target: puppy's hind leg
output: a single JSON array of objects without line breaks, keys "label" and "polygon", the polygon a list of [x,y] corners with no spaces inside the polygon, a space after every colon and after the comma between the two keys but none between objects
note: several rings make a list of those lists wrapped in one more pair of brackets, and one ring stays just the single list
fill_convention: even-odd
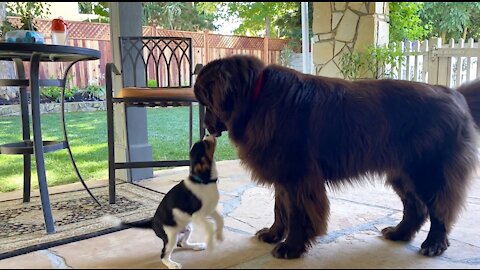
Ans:
[{"label": "puppy's hind leg", "polygon": [[223,218],[217,210],[213,210],[215,211],[211,214],[211,216],[214,220],[216,224],[216,239],[220,241],[223,241],[224,237],[223,238],[224,220]]},{"label": "puppy's hind leg", "polygon": [[183,248],[190,249],[198,251],[203,250],[206,248],[206,244],[204,243],[193,243],[189,242],[189,241],[193,228],[191,223],[187,224],[184,230],[184,234],[185,233],[183,238],[178,244],[178,246]]},{"label": "puppy's hind leg", "polygon": [[170,269],[181,269],[182,265],[178,263],[171,260],[171,255],[173,251],[175,248],[177,241],[178,230],[174,228],[170,227],[164,226],[164,230],[167,237],[167,241],[166,242],[164,238],[164,245],[161,256],[161,261]]},{"label": "puppy's hind leg", "polygon": [[194,213],[193,219],[193,223],[202,226],[205,232],[205,240],[207,247],[207,249],[212,250],[214,247],[213,234],[214,236],[214,228],[212,223],[208,220],[206,216],[201,215],[197,215],[197,217]]}]

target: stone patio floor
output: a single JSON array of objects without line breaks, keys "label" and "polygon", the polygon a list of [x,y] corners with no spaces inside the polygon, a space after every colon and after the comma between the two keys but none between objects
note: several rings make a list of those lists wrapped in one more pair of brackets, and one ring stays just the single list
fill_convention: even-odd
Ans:
[{"label": "stone patio floor", "polygon": [[[258,269],[301,268],[342,268],[346,269],[371,268],[480,268],[480,175],[475,176],[468,195],[467,206],[450,235],[451,246],[442,256],[432,258],[424,257],[418,253],[419,247],[426,236],[429,225],[428,221],[411,243],[395,243],[381,238],[380,230],[386,226],[396,225],[402,217],[402,206],[398,197],[390,188],[386,187],[380,182],[353,187],[346,187],[340,191],[329,191],[331,210],[327,236],[318,237],[317,242],[302,259],[284,260],[273,258],[270,253],[273,246],[258,241],[252,235],[259,229],[270,226],[273,221],[273,207],[274,203],[272,190],[257,185],[250,180],[249,173],[241,167],[237,160],[218,162],[220,194],[220,208],[225,218],[225,240],[217,243],[213,251],[203,251],[177,250],[172,254],[172,259],[182,264],[184,268],[231,268],[235,269],[252,268]],[[131,269],[166,268],[161,262],[159,257],[163,242],[154,235],[153,231],[134,229],[128,229],[113,233],[1,260],[0,268],[127,268]],[[155,178],[139,181],[140,185],[163,192],[167,191],[180,180],[186,177],[189,168],[179,168],[155,172]],[[81,187],[77,184],[51,188],[50,192],[58,192]],[[20,191],[1,195],[0,200],[22,197]],[[89,186],[105,185],[106,181],[89,181]],[[201,233],[196,233],[193,238],[201,239]]]}]

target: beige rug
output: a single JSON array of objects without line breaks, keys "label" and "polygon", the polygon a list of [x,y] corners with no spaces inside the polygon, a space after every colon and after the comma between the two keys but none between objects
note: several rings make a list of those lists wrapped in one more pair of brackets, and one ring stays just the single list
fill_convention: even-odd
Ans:
[{"label": "beige rug", "polygon": [[164,195],[136,185],[127,183],[117,184],[117,195],[116,204],[110,205],[108,201],[108,186],[90,189],[103,206],[98,206],[92,199],[85,190],[81,190],[56,194],[52,194],[50,198],[55,224],[56,234],[47,234],[44,228],[43,214],[39,197],[32,197],[30,203],[23,203],[21,199],[12,200],[0,202],[0,259],[6,258],[33,251],[93,237],[123,229],[105,219],[106,214],[117,217],[123,221],[130,222],[151,218]]}]

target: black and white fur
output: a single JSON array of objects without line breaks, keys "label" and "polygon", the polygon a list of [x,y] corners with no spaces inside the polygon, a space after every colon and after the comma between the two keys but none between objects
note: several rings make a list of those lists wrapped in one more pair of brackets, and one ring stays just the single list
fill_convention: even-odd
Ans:
[{"label": "black and white fur", "polygon": [[[223,218],[216,209],[219,201],[219,193],[217,184],[218,175],[214,158],[216,142],[215,136],[207,136],[204,139],[195,143],[190,150],[190,173],[187,179],[183,180],[171,189],[165,196],[158,207],[153,218],[142,223],[122,223],[128,227],[147,228],[152,228],[155,232],[157,236],[163,240],[164,244],[161,255],[162,262],[170,269],[180,269],[182,265],[172,260],[171,255],[176,246],[196,250],[212,249],[214,245],[213,237],[215,232],[217,240],[223,241],[223,231],[224,223]],[[192,224],[198,225],[202,227],[206,233],[204,243],[190,243],[189,239],[193,228]],[[216,224],[216,229],[213,225],[207,218],[212,217]],[[182,232],[184,236],[180,238]]]}]

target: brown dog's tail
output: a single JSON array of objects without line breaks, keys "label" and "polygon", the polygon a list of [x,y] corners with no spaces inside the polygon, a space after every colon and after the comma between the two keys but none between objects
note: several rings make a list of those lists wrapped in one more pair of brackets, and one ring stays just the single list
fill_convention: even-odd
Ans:
[{"label": "brown dog's tail", "polygon": [[457,89],[465,98],[469,108],[472,116],[477,126],[477,128],[480,128],[480,79],[478,79],[471,82],[465,83],[463,84]]}]

